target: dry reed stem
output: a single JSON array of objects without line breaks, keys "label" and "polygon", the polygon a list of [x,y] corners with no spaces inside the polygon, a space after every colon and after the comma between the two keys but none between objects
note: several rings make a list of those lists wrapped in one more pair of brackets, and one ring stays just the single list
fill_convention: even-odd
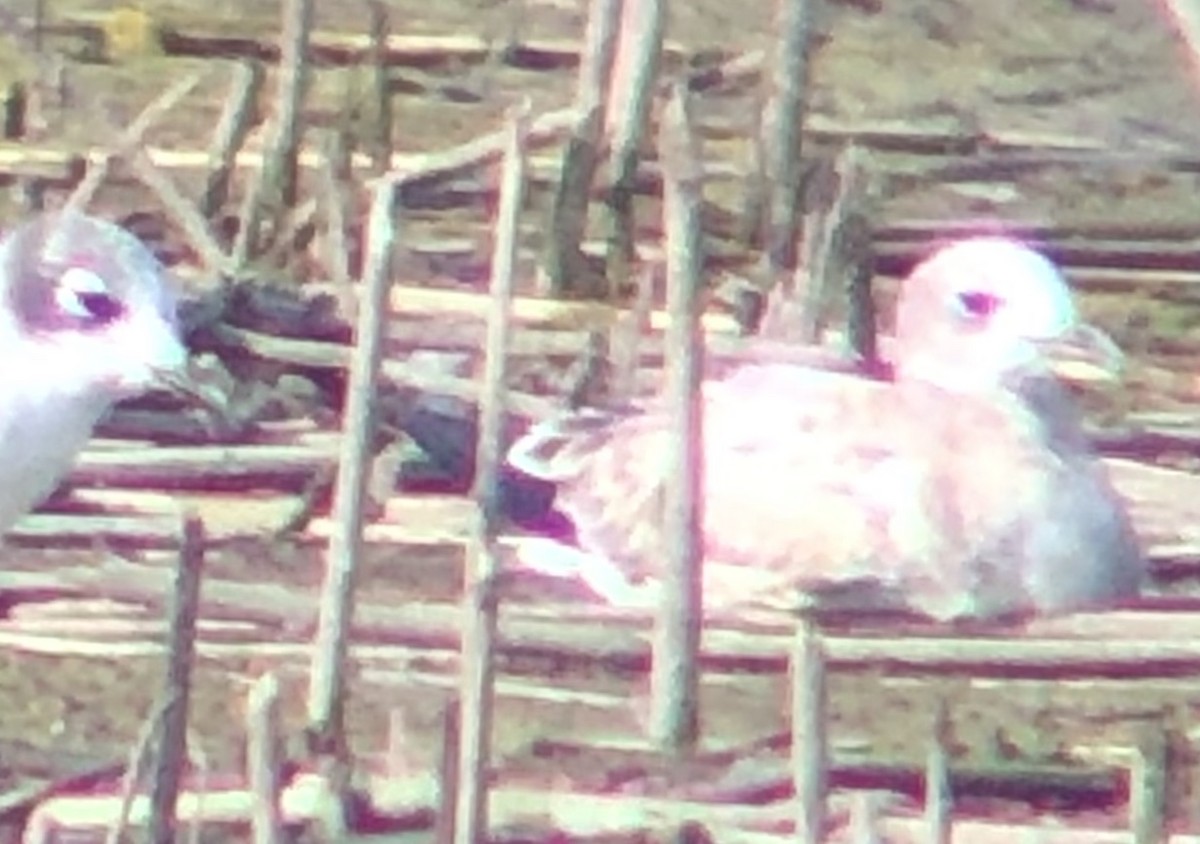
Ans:
[{"label": "dry reed stem", "polygon": [[282,266],[286,268],[293,255],[296,237],[307,227],[313,225],[318,215],[319,205],[314,197],[279,210],[270,246],[265,249],[259,257],[261,264],[267,266]]},{"label": "dry reed stem", "polygon": [[664,397],[671,409],[675,436],[665,457],[667,469],[664,500],[662,597],[656,615],[651,681],[651,737],[665,749],[680,750],[694,745],[699,736],[698,690],[699,682],[698,653],[702,620],[701,569],[703,562],[703,430],[701,389],[703,347],[700,327],[701,299],[703,287],[700,212],[702,202],[699,147],[691,125],[686,88],[677,85],[663,111],[659,138],[660,156],[666,169],[663,209],[667,259],[668,331]]},{"label": "dry reed stem", "polygon": [[452,844],[456,839],[456,809],[459,789],[458,782],[461,747],[460,706],[457,696],[452,696],[443,708],[441,716],[442,738],[439,760],[438,780],[439,790],[434,839],[435,844]]},{"label": "dry reed stem", "polygon": [[386,46],[389,35],[389,20],[387,6],[382,0],[365,0],[370,17],[369,34],[370,39],[369,62],[371,77],[372,123],[369,129],[368,152],[373,162],[373,169],[381,174],[389,170],[392,147],[393,115],[390,82],[390,70],[387,64]]},{"label": "dry reed stem", "polygon": [[808,56],[812,19],[816,5],[810,0],[776,0],[775,27],[778,35],[769,72],[769,88],[762,118],[762,126],[766,189],[764,219],[766,224],[765,243],[771,273],[777,273],[794,266],[801,153],[801,127],[804,120],[804,106],[808,76]]},{"label": "dry reed stem", "polygon": [[64,206],[67,211],[82,212],[90,202],[106,177],[112,159],[125,156],[141,146],[145,133],[199,84],[206,72],[200,71],[184,77],[154,99],[116,138],[107,159],[89,164],[86,174],[68,198]]},{"label": "dry reed stem", "polygon": [[[159,198],[168,214],[181,228],[212,274],[223,272],[227,262],[217,243],[209,231],[206,222],[193,205],[184,198],[168,175],[158,170],[143,145],[128,151],[126,157],[137,175]],[[15,37],[18,47],[29,56],[40,70],[47,66],[47,57],[30,49],[28,32],[22,21],[6,8],[0,5],[0,25]],[[119,138],[121,134],[116,127],[111,108],[99,98],[83,98],[83,109],[86,115],[106,131],[109,136]],[[104,153],[101,161],[107,160],[108,154]]]},{"label": "dry reed stem", "polygon": [[[1041,621],[1035,631],[1010,632],[1007,638],[964,635],[918,627],[900,630],[896,638],[826,633],[823,643],[830,663],[840,669],[888,666],[900,671],[942,676],[967,673],[981,677],[1038,678],[1051,669],[1074,680],[1121,677],[1121,683],[1136,685],[1195,671],[1200,667],[1200,612],[1163,612],[1150,608]],[[644,671],[648,663],[651,620],[643,614],[559,602],[546,605],[509,604],[497,645],[502,654],[551,653],[564,665],[593,666],[606,661]],[[308,639],[284,640],[279,630],[302,630],[312,621],[312,598],[307,589],[277,584],[244,583],[208,578],[201,603],[206,619],[255,625],[240,636],[212,642],[211,654],[244,652],[248,646],[293,655]],[[403,662],[409,653],[450,660],[461,647],[461,607],[450,601],[398,606],[362,602],[355,611],[358,652]],[[133,563],[112,557],[82,566],[33,571],[0,571],[0,583],[6,591],[40,591],[63,595],[96,595],[142,607],[162,608],[167,602],[160,563]],[[764,618],[713,618],[706,627],[701,659],[706,675],[782,674],[793,649],[794,633]],[[0,643],[10,647],[50,653],[65,649],[84,654],[162,653],[161,637],[127,644],[118,639],[72,640],[28,634],[12,622],[0,624]],[[413,508],[411,520],[419,520],[426,509]],[[501,538],[500,547],[513,547],[513,539]]]},{"label": "dry reed stem", "polygon": [[492,737],[495,643],[498,611],[496,585],[497,566],[495,541],[500,522],[498,481],[501,461],[501,430],[505,405],[505,382],[508,340],[511,329],[511,306],[519,232],[519,220],[525,193],[525,155],[524,140],[528,108],[526,104],[510,117],[501,183],[501,199],[497,214],[491,285],[492,308],[488,320],[483,379],[479,407],[479,425],[473,496],[478,511],[468,550],[463,590],[464,626],[461,642],[462,654],[459,727],[461,732],[453,840],[462,844],[474,844],[487,838],[488,772]]},{"label": "dry reed stem", "polygon": [[367,256],[363,282],[365,289],[360,308],[343,417],[343,436],[333,503],[334,532],[329,545],[308,697],[308,719],[323,751],[340,758],[345,751],[344,721],[345,665],[354,610],[355,577],[362,550],[363,509],[375,423],[378,377],[381,363],[383,326],[396,231],[393,215],[393,188],[384,184],[375,190],[367,225]]},{"label": "dry reed stem", "polygon": [[281,844],[283,832],[279,801],[281,778],[281,762],[280,687],[276,674],[266,673],[256,681],[250,692],[247,709],[247,762],[249,786],[254,795],[251,824],[254,844]]},{"label": "dry reed stem", "polygon": [[[805,227],[805,260],[796,270],[795,288],[802,302],[798,335],[802,343],[816,343],[823,327],[831,293],[840,289],[852,294],[859,310],[849,314],[850,336],[865,346],[864,334],[868,329],[864,322],[874,322],[874,314],[862,312],[870,303],[870,277],[862,281],[860,268],[866,265],[870,269],[870,237],[865,218],[869,186],[865,151],[852,145],[842,150],[832,164],[830,173],[831,195],[817,197],[818,206],[808,216]],[[872,332],[870,346],[874,345]],[[860,287],[866,285],[865,293]]]},{"label": "dry reed stem", "polygon": [[793,789],[796,796],[795,812],[796,834],[801,844],[817,844],[823,840],[826,825],[829,784],[829,746],[827,719],[828,697],[826,671],[826,656],[819,632],[811,619],[802,617],[797,621],[789,669],[791,675],[792,703],[791,761]]},{"label": "dry reed stem", "polygon": [[634,201],[642,141],[647,129],[662,54],[666,12],[666,0],[623,0],[619,33],[608,86],[608,103],[604,113],[607,122],[605,133],[609,141],[608,161],[607,244],[605,273],[610,291],[618,289],[630,273],[636,252],[636,231]]},{"label": "dry reed stem", "polygon": [[[476,34],[392,34],[386,40],[384,47],[387,66],[426,69],[444,68],[449,62],[459,66],[480,65],[495,61],[498,40],[494,27],[484,27],[491,30]],[[238,56],[266,56],[273,61],[278,58],[278,46],[273,39],[209,34],[196,30],[172,29],[164,42],[164,51],[170,56],[210,56],[215,54]],[[506,63],[552,71],[561,71],[578,66],[581,50],[578,37],[530,38],[507,45]],[[324,65],[361,65],[367,62],[372,48],[372,36],[359,32],[314,31],[310,40],[310,53]],[[674,67],[685,68],[694,54],[694,49],[677,41],[664,44],[664,53]],[[736,53],[730,50],[713,49],[711,53],[714,61],[732,58]]]},{"label": "dry reed stem", "polygon": [[154,164],[144,149],[139,148],[130,153],[128,160],[138,178],[156,195],[167,214],[186,236],[190,246],[195,249],[210,276],[217,277],[225,275],[231,268],[230,262],[212,233],[207,221],[193,202],[185,197],[171,178]]},{"label": "dry reed stem", "polygon": [[951,785],[948,744],[950,740],[950,715],[947,703],[943,699],[938,705],[931,724],[930,737],[925,773],[925,798],[924,814],[928,844],[950,844],[953,837],[953,800]]},{"label": "dry reed stem", "polygon": [[281,207],[292,207],[296,204],[298,168],[297,158],[302,130],[302,104],[307,90],[309,67],[307,46],[312,26],[314,0],[288,0],[284,4],[282,26],[278,84],[275,111],[271,121],[272,131],[270,152],[264,167],[272,192],[277,191]]},{"label": "dry reed stem", "polygon": [[242,60],[233,65],[229,89],[209,147],[207,166],[209,170],[200,202],[200,214],[211,219],[218,213],[227,200],[238,149],[246,140],[256,115],[256,104],[266,75],[261,63],[250,60]]},{"label": "dry reed stem", "polygon": [[261,246],[260,229],[264,214],[269,208],[274,219],[281,208],[295,208],[300,148],[300,108],[307,86],[308,59],[306,46],[310,35],[312,16],[312,0],[289,0],[284,4],[281,36],[279,77],[276,92],[275,112],[270,119],[268,145],[263,154],[261,167],[254,175],[243,198],[239,213],[240,229],[233,248],[232,259],[234,272],[242,271]]},{"label": "dry reed stem", "polygon": [[[647,331],[653,304],[654,270],[648,267],[638,272],[636,294],[632,309],[610,328],[609,346],[612,358],[612,379],[610,397],[615,405],[628,404],[634,400],[637,389],[641,351],[644,344],[643,334]],[[656,344],[661,348],[663,343]]]},{"label": "dry reed stem", "polygon": [[151,757],[151,751],[156,736],[160,736],[163,720],[167,710],[171,703],[170,699],[161,699],[144,721],[139,729],[138,737],[130,751],[120,787],[120,804],[117,812],[108,828],[105,839],[106,844],[118,844],[128,827],[130,813],[138,788],[138,784]]},{"label": "dry reed stem", "polygon": [[163,698],[167,703],[163,712],[159,746],[155,767],[149,824],[149,838],[155,844],[172,844],[176,839],[176,809],[180,786],[187,760],[187,744],[192,672],[195,654],[196,626],[200,608],[200,587],[205,555],[205,537],[203,523],[198,517],[190,516],[185,520],[181,548],[176,569],[168,631],[167,668]]},{"label": "dry reed stem", "polygon": [[1156,844],[1167,839],[1167,820],[1169,777],[1168,764],[1169,760],[1167,735],[1161,722],[1144,725],[1139,741],[1133,749],[1128,775],[1129,801],[1129,821],[1131,836],[1134,844]]},{"label": "dry reed stem", "polygon": [[543,295],[561,296],[570,293],[599,294],[580,247],[586,230],[592,185],[604,142],[605,100],[604,93],[611,69],[617,25],[621,7],[621,0],[590,0],[583,50],[577,81],[575,101],[576,122],[568,139],[550,211],[549,230],[543,262]]},{"label": "dry reed stem", "polygon": [[[332,283],[346,289],[350,285],[349,248],[347,236],[347,213],[351,206],[351,189],[348,156],[344,137],[336,129],[325,132],[323,147],[325,153],[320,171],[320,189],[326,229],[326,250],[325,261]],[[379,4],[371,2],[372,9]]]},{"label": "dry reed stem", "polygon": [[[444,150],[407,156],[397,159],[393,156],[393,171],[379,178],[395,183],[418,178],[447,178],[496,161],[502,157],[506,142],[506,130],[499,130]],[[576,124],[576,110],[572,107],[542,113],[529,118],[525,139],[526,150],[559,140],[562,135]]]}]

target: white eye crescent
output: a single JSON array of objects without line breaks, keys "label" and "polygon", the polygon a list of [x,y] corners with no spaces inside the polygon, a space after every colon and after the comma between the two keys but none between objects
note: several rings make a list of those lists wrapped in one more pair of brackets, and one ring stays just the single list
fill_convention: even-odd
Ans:
[{"label": "white eye crescent", "polygon": [[58,306],[64,314],[81,319],[91,320],[105,317],[98,305],[112,302],[106,283],[100,276],[89,270],[79,267],[71,267],[63,273],[55,290],[55,299]]}]

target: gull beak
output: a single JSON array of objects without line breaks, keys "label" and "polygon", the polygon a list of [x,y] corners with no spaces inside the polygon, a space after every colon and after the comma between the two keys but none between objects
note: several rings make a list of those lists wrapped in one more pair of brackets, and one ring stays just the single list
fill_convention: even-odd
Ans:
[{"label": "gull beak", "polygon": [[213,419],[224,420],[228,417],[229,407],[226,393],[209,382],[198,373],[186,347],[180,338],[174,326],[167,323],[161,323],[149,332],[151,349],[149,355],[152,386],[180,397],[185,403],[198,407]]},{"label": "gull beak", "polygon": [[1036,341],[1053,374],[1066,383],[1078,385],[1115,382],[1120,379],[1124,365],[1124,356],[1117,344],[1103,331],[1089,324],[1080,324],[1056,338]]},{"label": "gull beak", "polygon": [[156,370],[156,386],[181,398],[185,403],[201,410],[209,419],[208,424],[224,428],[229,421],[231,412],[228,395],[225,391],[205,377],[188,361],[182,367]]}]

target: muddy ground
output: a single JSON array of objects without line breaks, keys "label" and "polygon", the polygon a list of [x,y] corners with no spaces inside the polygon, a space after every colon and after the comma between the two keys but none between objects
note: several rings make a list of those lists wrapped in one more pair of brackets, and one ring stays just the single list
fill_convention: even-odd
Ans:
[{"label": "muddy ground", "polygon": [[[956,0],[830,4],[822,13],[820,46],[813,58],[812,112],[845,122],[900,121],[1083,139],[1144,158],[1102,168],[1046,167],[1005,182],[924,183],[918,178],[899,179],[882,202],[884,219],[957,220],[973,216],[1039,223],[1125,221],[1200,225],[1194,175],[1154,164],[1162,150],[1194,151],[1200,141],[1200,76],[1158,3],[1134,0]],[[1020,761],[1066,762],[1078,744],[1125,743],[1148,715],[1166,707],[1175,723],[1189,723],[1198,704],[1194,676],[1149,681],[1012,681],[901,677],[874,670],[836,673],[831,682],[834,742],[868,745],[873,760],[919,763],[935,701],[951,701],[958,761],[997,767]],[[14,759],[13,778],[124,756],[150,706],[163,669],[158,658],[54,657],[0,650],[0,760]],[[1125,292],[1091,295],[1084,309],[1137,352],[1125,394],[1113,400],[1125,410],[1194,410],[1200,387],[1192,377],[1199,359],[1186,345],[1200,319],[1200,294],[1178,289],[1168,299]],[[396,147],[404,151],[434,150],[494,128],[507,106],[526,93],[537,111],[567,103],[573,85],[570,76],[472,65],[439,78],[476,94],[464,100],[402,92],[395,97]],[[516,21],[528,37],[579,37],[585,20],[581,0],[527,0],[520,10],[509,2],[393,0],[387,3],[396,32],[503,36]],[[241,732],[235,720],[251,678],[273,667],[284,673],[286,711],[294,726],[302,722],[305,682],[301,665],[262,658],[203,663],[196,678],[193,723],[196,737],[214,766],[229,767],[241,757]],[[355,746],[362,753],[379,752],[391,708],[403,708],[413,764],[432,764],[444,689],[398,686],[357,678],[350,710]],[[706,727],[712,742],[722,744],[761,737],[785,728],[784,677],[713,678],[705,687]],[[501,756],[527,757],[534,738],[601,738],[630,731],[635,713],[508,701],[500,702],[496,741]],[[770,3],[733,4],[718,0],[674,0],[667,37],[697,48],[762,49],[770,45]],[[136,55],[113,63],[70,61],[73,85],[105,95],[118,114],[132,114],[174,77],[203,62]],[[183,27],[267,34],[278,28],[276,2],[216,0],[209,4],[144,0],[153,20]],[[436,561],[387,566],[380,550],[363,588],[377,601],[453,596],[458,572]],[[207,80],[198,99],[151,135],[155,143],[193,147],[213,126],[224,81]],[[267,566],[253,553],[215,563],[225,573],[304,584],[319,584],[319,553],[305,547],[283,565]],[[318,28],[362,31],[366,21],[358,2],[317,2]],[[345,77],[325,70],[314,80],[313,120],[328,119],[344,97]],[[642,679],[597,673],[570,678],[575,685],[640,693]],[[103,13],[108,3],[62,0],[49,4],[52,20]],[[68,147],[89,140],[96,128],[68,119],[48,142]],[[0,80],[27,68],[0,44]],[[123,192],[109,192],[100,205],[137,204]],[[48,554],[21,562],[53,567],[67,556]],[[453,222],[429,220],[430,229],[453,230]],[[719,152],[737,156],[736,142]],[[55,48],[75,49],[67,38]]]}]

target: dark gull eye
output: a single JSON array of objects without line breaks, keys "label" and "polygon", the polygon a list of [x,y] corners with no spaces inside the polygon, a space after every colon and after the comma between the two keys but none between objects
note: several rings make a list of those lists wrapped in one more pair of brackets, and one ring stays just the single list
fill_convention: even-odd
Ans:
[{"label": "dark gull eye", "polygon": [[962,315],[974,319],[985,319],[997,312],[1004,301],[998,296],[991,293],[979,291],[964,291],[957,294],[956,301]]},{"label": "dark gull eye", "polygon": [[123,305],[110,294],[102,278],[91,271],[76,266],[64,272],[59,281],[55,294],[56,302],[63,314],[88,324],[105,325],[112,323],[121,316],[124,310]]}]

